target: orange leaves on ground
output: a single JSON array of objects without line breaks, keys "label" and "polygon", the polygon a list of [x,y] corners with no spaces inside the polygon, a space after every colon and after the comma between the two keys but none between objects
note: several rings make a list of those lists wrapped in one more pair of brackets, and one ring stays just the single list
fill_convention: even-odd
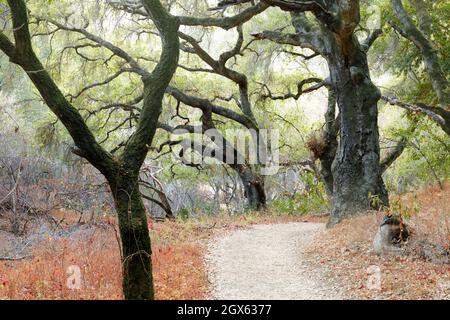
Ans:
[{"label": "orange leaves on ground", "polygon": [[[369,215],[357,217],[344,221],[321,236],[316,243],[309,248],[307,256],[311,263],[321,269],[332,279],[338,282],[338,285],[344,287],[350,297],[360,299],[431,299],[440,296],[440,291],[450,283],[450,268],[446,264],[423,260],[415,256],[398,257],[392,256],[377,256],[372,251],[372,240],[385,213],[376,213]],[[408,195],[401,197],[405,205],[413,206],[417,204],[420,209],[418,213],[414,213],[407,223],[414,228],[413,241],[425,240],[435,245],[442,246],[448,245],[449,229],[450,186],[448,183],[442,191],[436,187],[431,187],[415,195]],[[381,290],[370,290],[366,285],[369,276],[368,269],[372,266],[380,267],[381,274]]]},{"label": "orange leaves on ground", "polygon": [[[76,239],[66,239],[48,237],[32,251],[33,259],[17,261],[0,261],[0,299],[122,299],[122,282],[120,254],[112,221],[107,227],[90,227],[79,234]],[[165,234],[166,244],[160,245],[157,240],[153,244],[153,263],[156,294],[157,299],[200,299],[206,296],[207,284],[206,275],[203,265],[203,253],[202,246],[198,242],[190,244],[175,242],[175,235],[173,231],[183,226],[171,226],[170,230],[166,230],[164,224],[158,224],[158,233]],[[81,287],[77,289],[69,289],[67,285],[68,280],[72,276],[70,266],[77,266],[81,273]],[[189,238],[186,234],[185,238],[186,242]]]},{"label": "orange leaves on ground", "polygon": [[153,264],[156,294],[156,299],[190,299],[202,299],[206,298],[207,290],[207,278],[203,261],[203,248],[198,244],[179,244],[174,246],[168,246],[157,248],[153,253]]},{"label": "orange leaves on ground", "polygon": [[[41,242],[39,246],[32,251],[33,258],[28,260],[5,262],[0,263],[0,274],[7,275],[10,280],[9,284],[0,288],[0,298],[13,299],[119,299],[123,297],[119,290],[121,281],[120,257],[116,242],[108,240],[110,233],[99,230],[76,240],[47,238],[49,240]],[[77,266],[80,270],[80,289],[68,289],[67,282],[70,276],[69,266]]]},{"label": "orange leaves on ground", "polygon": [[[48,237],[33,249],[32,259],[17,261],[0,261],[0,299],[123,299],[120,255],[116,230],[118,230],[117,221],[113,216],[106,216],[98,219],[94,225],[87,224],[77,228],[76,234],[66,238]],[[151,236],[153,253],[152,257],[156,299],[203,299],[208,297],[208,281],[203,258],[205,249],[204,244],[214,235],[221,232],[247,227],[252,224],[275,223],[310,220],[315,221],[324,221],[324,217],[279,216],[272,212],[258,214],[251,214],[244,216],[223,215],[214,217],[201,217],[197,220],[156,222],[149,220],[148,225]],[[79,221],[80,216],[72,211],[54,211],[56,221],[64,221],[60,226],[67,231],[73,228]],[[67,272],[71,266],[79,267],[81,274],[81,286],[78,291],[67,288],[67,282],[72,274]]]}]

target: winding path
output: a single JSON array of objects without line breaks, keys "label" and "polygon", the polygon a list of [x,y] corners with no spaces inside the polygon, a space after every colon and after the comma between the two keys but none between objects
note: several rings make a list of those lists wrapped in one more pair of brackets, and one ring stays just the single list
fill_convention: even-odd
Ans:
[{"label": "winding path", "polygon": [[268,300],[291,299],[299,300],[322,299],[342,299],[338,285],[333,285],[324,280],[321,275],[306,264],[302,259],[303,250],[325,228],[323,224],[307,223],[288,223],[290,224],[256,225],[249,229],[234,231],[210,243],[206,262],[212,287],[212,299],[232,299],[251,300],[255,299]]}]

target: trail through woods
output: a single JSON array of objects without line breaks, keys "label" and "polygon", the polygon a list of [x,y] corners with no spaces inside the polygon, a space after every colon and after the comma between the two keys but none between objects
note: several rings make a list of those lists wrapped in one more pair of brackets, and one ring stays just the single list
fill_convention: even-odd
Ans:
[{"label": "trail through woods", "polygon": [[288,223],[290,224],[258,225],[249,229],[234,231],[220,238],[215,239],[210,243],[206,260],[211,286],[211,299],[259,299],[266,300],[289,299],[305,300],[316,299],[343,299],[342,295],[337,284],[333,284],[310,266],[302,258],[305,249],[325,228],[324,224],[308,223]]}]

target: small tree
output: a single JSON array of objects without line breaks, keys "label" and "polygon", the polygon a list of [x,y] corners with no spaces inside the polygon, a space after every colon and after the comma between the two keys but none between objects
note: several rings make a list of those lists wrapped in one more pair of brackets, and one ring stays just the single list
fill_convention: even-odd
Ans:
[{"label": "small tree", "polygon": [[48,106],[64,125],[76,144],[75,153],[86,159],[104,175],[110,186],[118,215],[123,254],[123,288],[125,299],[152,299],[154,295],[151,260],[151,248],[146,213],[139,187],[139,172],[153,139],[162,107],[162,100],[166,89],[176,69],[179,55],[178,19],[168,13],[158,0],[143,0],[142,4],[161,34],[163,49],[159,63],[151,73],[141,69],[134,60],[124,52],[110,47],[119,56],[125,59],[132,68],[140,71],[144,93],[144,103],[137,128],[129,140],[120,156],[114,156],[108,152],[98,143],[77,109],[67,100],[43,66],[33,49],[29,28],[29,22],[26,4],[23,0],[8,0],[12,21],[14,44],[4,33],[0,33],[0,49],[9,57],[11,62],[20,66],[27,74]]}]

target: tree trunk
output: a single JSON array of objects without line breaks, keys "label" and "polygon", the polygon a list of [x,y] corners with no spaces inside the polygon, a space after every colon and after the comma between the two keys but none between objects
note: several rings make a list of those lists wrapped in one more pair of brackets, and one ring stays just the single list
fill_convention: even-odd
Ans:
[{"label": "tree trunk", "polygon": [[[380,154],[378,124],[378,108],[377,103],[382,96],[376,86],[371,82],[366,53],[362,50],[355,36],[340,38],[335,41],[335,47],[327,58],[330,70],[330,76],[337,98],[337,102],[340,112],[340,140],[336,156],[332,167],[334,183],[333,207],[329,222],[330,226],[339,223],[342,219],[367,210],[376,205],[376,207],[388,204],[388,195],[382,179],[380,167]],[[374,202],[375,197],[379,200]]]},{"label": "tree trunk", "polygon": [[124,170],[117,175],[110,183],[119,220],[119,226],[122,245],[123,290],[125,299],[130,300],[143,300],[154,299],[154,293],[152,273],[151,253],[151,247],[146,212],[139,189],[138,175],[132,176]]},{"label": "tree trunk", "polygon": [[338,145],[337,137],[339,124],[336,120],[336,95],[333,89],[329,87],[328,92],[328,104],[327,111],[325,115],[325,121],[324,138],[326,146],[323,153],[319,158],[320,162],[320,174],[325,184],[327,193],[330,198],[333,196],[334,182],[333,178],[332,165],[335,158]]},{"label": "tree trunk", "polygon": [[263,178],[255,174],[251,168],[247,165],[237,165],[232,167],[238,174],[243,184],[244,188],[245,196],[247,199],[247,205],[248,209],[253,210],[260,210],[266,208],[266,196],[264,186],[264,182]]}]

